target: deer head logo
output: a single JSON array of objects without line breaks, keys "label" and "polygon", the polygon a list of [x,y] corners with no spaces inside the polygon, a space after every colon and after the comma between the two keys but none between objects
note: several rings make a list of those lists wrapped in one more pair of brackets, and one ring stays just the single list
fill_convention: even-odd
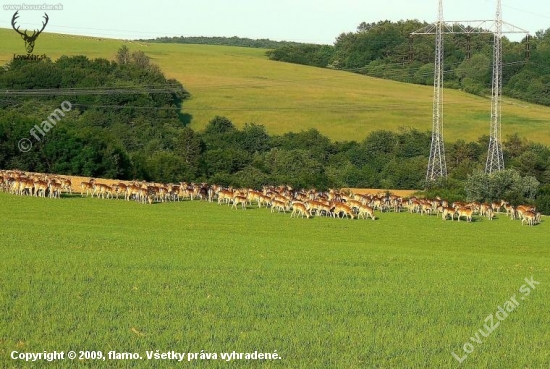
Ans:
[{"label": "deer head logo", "polygon": [[26,30],[23,32],[19,31],[19,26],[16,27],[16,20],[19,16],[17,10],[12,19],[11,23],[13,28],[21,37],[25,42],[25,47],[28,54],[32,53],[34,48],[35,42],[38,37],[47,25],[49,18],[47,14],[44,15],[45,21],[43,24],[42,29],[34,31],[32,35],[28,35]]}]

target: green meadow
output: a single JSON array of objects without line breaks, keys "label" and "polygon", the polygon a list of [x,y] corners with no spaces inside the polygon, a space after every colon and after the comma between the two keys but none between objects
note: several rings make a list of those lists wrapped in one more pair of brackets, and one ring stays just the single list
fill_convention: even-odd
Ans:
[{"label": "green meadow", "polygon": [[[510,368],[547,368],[550,361],[549,343],[550,257],[548,219],[533,228],[499,215],[494,221],[476,218],[473,223],[444,221],[435,217],[407,213],[377,213],[378,220],[298,219],[249,206],[247,210],[236,210],[222,204],[193,201],[147,205],[123,201],[68,197],[59,200],[15,196],[0,192],[0,315],[0,368],[139,368],[164,367],[228,368],[245,367],[280,368]],[[143,360],[83,360],[27,363],[10,359],[10,353],[56,351],[137,352]],[[197,353],[217,353],[218,360],[146,360],[146,351]],[[281,360],[221,360],[221,352],[277,352]],[[519,304],[500,322],[495,314],[513,297]],[[491,313],[497,326],[487,337],[477,334]],[[519,290],[531,277],[539,283],[527,296]],[[452,354],[465,358],[460,365]]]},{"label": "green meadow", "polygon": [[[268,60],[263,49],[200,45],[141,43],[136,41],[127,43],[131,51],[142,50],[170,77],[179,80],[191,94],[191,98],[183,104],[183,112],[192,115],[190,127],[200,130],[216,115],[227,116],[238,128],[247,123],[263,124],[272,135],[315,128],[334,140],[361,140],[374,130],[396,130],[400,127],[413,127],[423,131],[430,130],[432,125],[432,105],[433,87],[408,84],[373,78],[345,72],[277,62]],[[444,120],[446,141],[462,139],[469,141],[477,140],[481,135],[489,134],[491,98],[476,97],[457,90],[444,90]],[[515,133],[534,141],[550,144],[550,108],[504,97],[502,107],[503,138]],[[114,58],[124,41],[45,33],[37,40],[34,54],[45,54],[54,60],[63,55],[85,55],[89,58]],[[2,44],[0,51],[0,63],[5,64],[15,55],[25,53],[22,39],[12,29],[0,29]]]}]

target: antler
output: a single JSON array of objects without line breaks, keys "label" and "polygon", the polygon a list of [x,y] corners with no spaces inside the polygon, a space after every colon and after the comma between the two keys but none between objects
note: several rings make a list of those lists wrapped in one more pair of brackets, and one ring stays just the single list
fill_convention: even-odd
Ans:
[{"label": "antler", "polygon": [[15,23],[18,17],[18,11],[12,16],[12,26],[17,33],[19,33],[25,42],[25,47],[28,53],[31,54],[34,48],[34,45],[36,40],[40,34],[45,28],[49,20],[48,14],[44,13],[45,22],[43,22],[42,29],[34,31],[32,35],[29,36],[26,29],[24,32],[19,31],[19,26],[16,27]]},{"label": "antler", "polygon": [[32,36],[30,37],[33,38],[37,38],[40,33],[44,30],[48,22],[49,18],[47,14],[45,12],[44,19],[45,17],[45,22],[43,22],[43,26],[41,30],[39,32],[38,30],[34,31]]},{"label": "antler", "polygon": [[19,26],[17,26],[17,29],[15,23],[17,18],[19,17],[18,12],[19,11],[16,11],[12,18],[12,22],[11,23],[14,30],[22,36],[26,36],[26,33],[19,31]]},{"label": "antler", "polygon": [[43,28],[39,30],[35,30],[32,35],[32,36],[27,35],[26,31],[24,32],[19,31],[19,26],[16,27],[16,19],[19,18],[18,11],[16,11],[12,18],[12,26],[14,30],[26,39],[33,40],[35,40],[38,36],[45,28],[49,20],[47,13],[45,13],[44,18],[45,18],[45,22],[43,22]]}]

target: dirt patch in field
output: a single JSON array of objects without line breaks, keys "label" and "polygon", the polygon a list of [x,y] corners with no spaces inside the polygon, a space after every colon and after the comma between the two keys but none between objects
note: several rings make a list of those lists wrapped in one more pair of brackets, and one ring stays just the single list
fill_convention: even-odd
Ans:
[{"label": "dirt patch in field", "polygon": [[341,190],[349,190],[357,194],[384,194],[387,192],[394,195],[402,197],[409,197],[416,193],[420,191],[421,190],[405,190],[383,189],[376,189],[354,188],[345,188]]},{"label": "dirt patch in field", "polygon": [[[58,177],[63,178],[69,179],[71,182],[71,188],[73,193],[81,193],[81,183],[90,181],[92,177],[73,176],[69,175],[57,175]],[[114,179],[110,179],[94,178],[96,183],[105,184],[111,186],[119,183],[130,184],[130,181],[118,180]],[[27,173],[39,175],[43,175],[43,173],[39,173],[27,172]]]},{"label": "dirt patch in field", "polygon": [[[421,190],[405,190],[383,189],[361,188],[343,188],[340,190],[345,191],[349,190],[354,193],[361,194],[384,194],[388,190],[391,194],[403,197],[409,197]],[[81,193],[81,183],[90,181],[91,177],[76,176],[64,175],[58,175],[61,177],[70,179],[71,183],[72,191],[77,193]],[[105,184],[111,186],[115,184],[122,183],[129,185],[131,181],[120,180],[116,179],[112,179],[94,178],[97,183]],[[43,174],[41,173],[33,173],[36,174]]]},{"label": "dirt patch in field", "polygon": [[[81,191],[81,183],[84,182],[89,182],[91,178],[92,177],[70,176],[63,175],[62,177],[64,177],[70,179],[71,183],[72,191],[80,193]],[[130,184],[130,181],[119,180],[109,179],[94,178],[96,183],[106,184],[107,185],[111,186],[119,183]]]},{"label": "dirt patch in field", "polygon": [[[421,190],[405,190],[383,189],[359,188],[344,188],[340,190],[350,190],[355,193],[360,194],[384,194],[388,190],[391,194],[403,197],[409,197]],[[73,192],[80,192],[81,188],[80,186],[81,182],[89,182],[91,178],[90,177],[74,176],[62,176],[71,180]],[[129,184],[132,182],[130,181],[119,180],[113,179],[109,179],[95,178],[96,183],[106,184],[110,186],[120,183]]]}]

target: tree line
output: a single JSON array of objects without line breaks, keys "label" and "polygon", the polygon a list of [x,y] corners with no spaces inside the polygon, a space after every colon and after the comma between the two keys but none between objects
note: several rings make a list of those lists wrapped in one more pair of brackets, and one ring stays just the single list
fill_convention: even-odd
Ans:
[{"label": "tree line", "polygon": [[[373,23],[361,23],[355,32],[343,33],[338,36],[333,45],[300,44],[294,45],[283,45],[267,52],[267,56],[272,60],[350,71],[376,77],[417,84],[433,85],[435,36],[410,36],[411,33],[429,24],[413,20],[396,22],[384,21]],[[503,94],[512,97],[539,104],[550,105],[550,29],[537,31],[534,36],[526,37],[521,42],[513,42],[504,37],[502,42],[503,48]],[[492,58],[493,36],[489,34],[456,35],[444,35],[444,87],[464,90],[469,93],[480,95],[490,94],[492,78]]]},{"label": "tree line", "polygon": [[175,36],[171,37],[158,37],[154,39],[138,40],[145,42],[168,43],[196,44],[217,45],[242,47],[259,48],[272,49],[287,45],[298,45],[301,43],[289,41],[276,41],[268,39],[256,39],[244,38],[235,36],[231,37],[217,37],[195,36],[190,36],[186,37],[182,36]]},{"label": "tree line", "polygon": [[[163,182],[205,182],[237,187],[259,188],[265,185],[287,184],[295,188],[315,188],[319,189],[351,187],[366,188],[420,189],[426,188],[425,177],[432,134],[403,126],[397,131],[374,131],[363,140],[335,142],[314,129],[277,135],[269,134],[263,125],[248,121],[240,129],[227,117],[215,116],[201,132],[188,127],[190,116],[181,113],[189,94],[179,82],[167,79],[145,54],[121,47],[114,62],[102,59],[90,60],[83,56],[61,57],[57,61],[45,60],[38,62],[15,60],[0,69],[0,90],[49,91],[45,96],[5,94],[0,100],[0,168],[103,178],[132,179]],[[505,198],[516,203],[535,203],[543,211],[550,212],[550,148],[513,135],[504,140],[504,153],[507,171],[489,177],[481,173],[485,165],[489,139],[484,136],[473,142],[458,141],[446,143],[449,176],[447,180],[429,184],[427,195],[439,195],[454,201],[468,199],[481,201]],[[18,149],[19,139],[30,138],[29,129],[46,119],[66,99],[73,108],[26,153]],[[65,91],[69,89],[89,92],[72,96],[56,95],[55,91]]]}]

